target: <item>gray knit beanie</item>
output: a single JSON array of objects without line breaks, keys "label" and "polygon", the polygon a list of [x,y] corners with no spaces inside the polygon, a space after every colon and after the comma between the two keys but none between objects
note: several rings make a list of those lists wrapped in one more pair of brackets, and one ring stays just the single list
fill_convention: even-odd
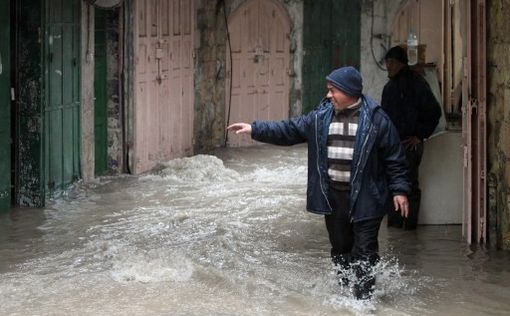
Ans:
[{"label": "gray knit beanie", "polygon": [[343,67],[333,70],[327,77],[326,75],[326,80],[334,86],[348,95],[355,97],[360,97],[362,94],[362,78],[358,70],[350,66]]}]

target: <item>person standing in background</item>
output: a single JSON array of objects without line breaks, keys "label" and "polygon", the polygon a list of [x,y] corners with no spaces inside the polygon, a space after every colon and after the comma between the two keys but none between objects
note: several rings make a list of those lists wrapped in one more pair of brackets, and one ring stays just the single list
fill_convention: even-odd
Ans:
[{"label": "person standing in background", "polygon": [[419,175],[419,166],[421,162],[424,148],[424,140],[431,136],[439,122],[441,115],[441,108],[427,83],[423,77],[408,66],[408,60],[406,50],[398,45],[389,49],[385,56],[385,61],[389,79],[383,90],[381,102],[381,106],[388,115],[397,129],[401,142],[404,147],[407,161],[409,166],[409,176],[411,183],[411,192],[409,196],[409,216],[405,218],[390,210],[392,206],[388,206],[388,226],[413,230],[417,228],[421,196],[421,192],[418,179]]}]

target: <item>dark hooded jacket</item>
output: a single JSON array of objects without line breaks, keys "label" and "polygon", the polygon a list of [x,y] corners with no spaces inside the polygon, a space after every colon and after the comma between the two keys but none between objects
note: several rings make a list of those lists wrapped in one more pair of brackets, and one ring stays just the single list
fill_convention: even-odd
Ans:
[{"label": "dark hooded jacket", "polygon": [[383,89],[381,106],[391,119],[397,130],[402,140],[410,136],[416,136],[422,140],[429,137],[432,134],[438,123],[441,115],[441,108],[425,79],[407,66],[404,66],[394,77],[390,79]]},{"label": "dark hooded jacket", "polygon": [[[354,150],[351,172],[350,211],[351,218],[354,222],[382,217],[386,214],[385,204],[389,194],[407,194],[410,190],[410,184],[407,175],[407,165],[397,132],[387,115],[381,109],[374,100],[366,96],[362,96],[362,103]],[[256,121],[252,123],[252,138],[259,141],[279,145],[291,145],[308,142],[308,172],[307,195],[307,210],[319,214],[331,214],[332,210],[328,198],[328,171],[327,143],[329,128],[334,112],[332,104],[328,99],[324,99],[316,109],[307,114],[287,120],[277,121]]]}]

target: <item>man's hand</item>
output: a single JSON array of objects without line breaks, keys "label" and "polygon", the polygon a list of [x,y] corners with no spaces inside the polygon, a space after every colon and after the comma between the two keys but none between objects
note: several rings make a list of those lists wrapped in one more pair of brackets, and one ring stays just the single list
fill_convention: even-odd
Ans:
[{"label": "man's hand", "polygon": [[235,123],[227,127],[227,130],[232,131],[233,131],[237,134],[251,134],[252,131],[251,124],[243,123]]},{"label": "man's hand", "polygon": [[402,217],[407,218],[408,216],[409,209],[409,205],[407,197],[404,195],[395,195],[393,198],[394,205],[395,209],[395,211],[399,211],[400,210]]}]

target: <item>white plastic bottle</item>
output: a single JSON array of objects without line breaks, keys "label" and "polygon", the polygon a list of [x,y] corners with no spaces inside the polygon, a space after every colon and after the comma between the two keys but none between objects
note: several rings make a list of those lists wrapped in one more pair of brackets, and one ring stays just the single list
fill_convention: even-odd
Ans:
[{"label": "white plastic bottle", "polygon": [[408,65],[416,65],[418,62],[418,42],[416,34],[414,28],[411,28],[407,41],[407,49],[408,61]]}]

